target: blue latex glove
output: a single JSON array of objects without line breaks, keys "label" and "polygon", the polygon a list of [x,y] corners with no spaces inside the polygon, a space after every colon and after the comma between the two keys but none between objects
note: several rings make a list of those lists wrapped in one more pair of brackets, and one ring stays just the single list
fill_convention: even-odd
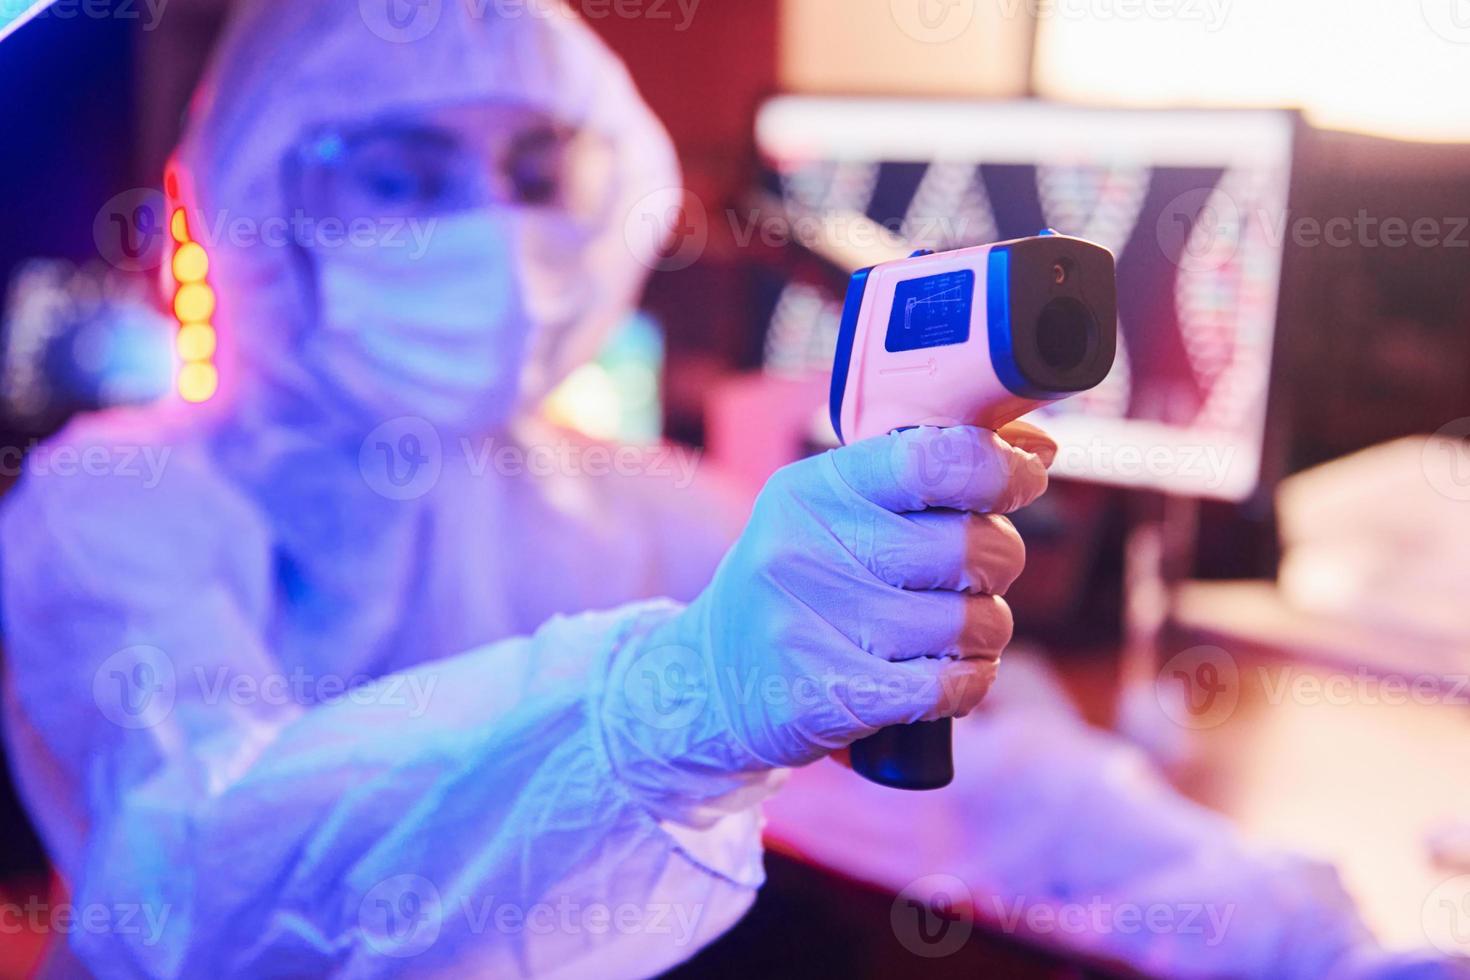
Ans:
[{"label": "blue latex glove", "polygon": [[1004,514],[1028,504],[1045,490],[1054,444],[1035,428],[1018,423],[999,435],[979,428],[921,428],[857,443],[786,467],[774,475],[757,500],[750,522],[706,589],[683,613],[652,625],[612,658],[602,708],[614,765],[654,811],[689,823],[691,808],[753,784],[753,776],[770,769],[808,764],[886,726],[967,714],[985,696],[1012,631],[1011,613],[1001,597],[1024,567],[1024,545]]}]

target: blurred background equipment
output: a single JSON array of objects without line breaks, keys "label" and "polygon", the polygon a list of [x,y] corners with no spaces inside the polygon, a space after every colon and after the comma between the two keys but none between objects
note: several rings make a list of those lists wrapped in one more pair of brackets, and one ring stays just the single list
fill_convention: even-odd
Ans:
[{"label": "blurred background equipment", "polygon": [[16,271],[5,298],[4,347],[0,368],[0,405],[8,425],[19,431],[48,432],[72,413],[121,405],[147,403],[167,395],[172,368],[170,349],[173,323],[158,310],[153,284],[147,279],[122,273],[98,263],[80,269],[63,260],[33,260]]},{"label": "blurred background equipment", "polygon": [[664,333],[659,323],[642,313],[631,318],[610,337],[598,359],[573,371],[546,399],[544,410],[548,420],[580,431],[594,438],[635,445],[656,443],[662,436],[663,412],[660,384],[664,366]]},{"label": "blurred background equipment", "polygon": [[[855,213],[893,233],[905,247],[944,250],[1022,237],[1048,227],[1104,245],[1117,255],[1121,336],[1118,364],[1102,387],[1038,411],[1037,418],[1064,447],[1054,471],[1063,476],[1116,485],[1150,487],[1186,495],[1241,500],[1255,492],[1260,472],[1284,243],[1271,225],[1285,218],[1291,167],[1293,120],[1284,113],[1095,111],[1043,103],[947,103],[786,97],[765,105],[756,123],[765,190],[799,209]],[[797,274],[779,285],[765,333],[766,366],[786,373],[802,367],[802,352],[829,353],[841,295],[815,296],[813,285]],[[862,225],[815,229],[836,236],[862,234]],[[805,369],[826,370],[815,358]]]}]

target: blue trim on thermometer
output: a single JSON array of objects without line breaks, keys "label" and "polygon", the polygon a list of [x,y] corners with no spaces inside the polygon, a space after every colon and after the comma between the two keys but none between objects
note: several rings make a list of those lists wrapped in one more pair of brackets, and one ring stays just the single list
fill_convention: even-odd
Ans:
[{"label": "blue trim on thermometer", "polygon": [[987,300],[988,334],[992,367],[1005,387],[1014,394],[1031,399],[1048,399],[1056,396],[1035,386],[1021,374],[1015,359],[1012,331],[1010,294],[1010,256],[1008,248],[997,246],[990,251],[987,262]]},{"label": "blue trim on thermometer", "polygon": [[832,426],[840,442],[845,444],[841,429],[841,412],[858,321],[869,275],[872,267],[855,271],[850,280],[844,303],[843,312],[834,359],[829,405]]}]

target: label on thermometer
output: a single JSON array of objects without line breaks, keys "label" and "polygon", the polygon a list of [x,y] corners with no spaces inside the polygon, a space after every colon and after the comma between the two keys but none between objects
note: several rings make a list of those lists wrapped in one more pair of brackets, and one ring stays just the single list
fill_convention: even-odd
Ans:
[{"label": "label on thermometer", "polygon": [[910,351],[963,343],[969,339],[971,318],[976,278],[973,270],[966,269],[923,278],[903,281],[896,286],[885,343],[888,352]]}]

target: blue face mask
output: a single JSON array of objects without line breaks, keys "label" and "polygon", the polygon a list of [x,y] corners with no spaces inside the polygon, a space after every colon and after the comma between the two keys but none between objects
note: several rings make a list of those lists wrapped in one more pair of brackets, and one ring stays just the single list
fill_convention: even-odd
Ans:
[{"label": "blue face mask", "polygon": [[312,249],[318,272],[319,322],[302,347],[307,366],[357,414],[373,424],[400,416],[418,416],[451,431],[478,431],[505,423],[515,408],[527,342],[533,327],[516,269],[517,215],[475,211],[424,220],[420,237],[393,244],[361,242]]}]

